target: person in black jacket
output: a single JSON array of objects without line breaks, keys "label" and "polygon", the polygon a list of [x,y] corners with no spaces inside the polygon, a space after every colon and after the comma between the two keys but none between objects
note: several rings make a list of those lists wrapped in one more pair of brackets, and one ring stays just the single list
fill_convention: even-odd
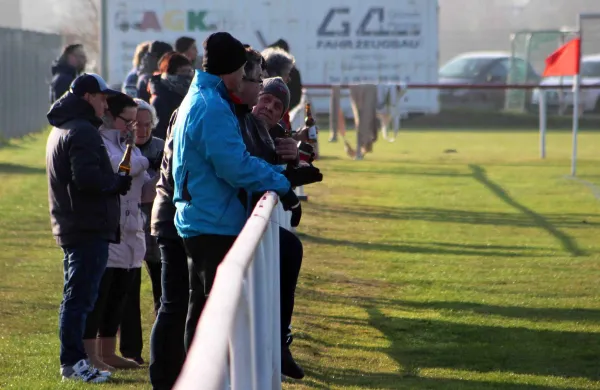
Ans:
[{"label": "person in black jacket", "polygon": [[106,96],[120,93],[109,88],[100,76],[93,74],[83,74],[74,81],[69,91],[54,103],[47,115],[50,125],[54,126],[48,138],[46,150],[46,160],[49,194],[49,208],[53,235],[64,253],[64,288],[59,317],[60,356],[61,370],[63,378],[97,383],[106,381],[106,375],[89,365],[83,342],[83,334],[87,316],[93,308],[97,298],[99,285],[107,263],[109,242],[118,242],[120,237],[119,228],[120,213],[119,196],[127,193],[131,186],[131,177],[115,174],[98,129],[102,123],[101,118],[107,110]]},{"label": "person in black jacket", "polygon": [[179,106],[187,93],[193,78],[194,71],[191,63],[188,58],[182,54],[176,53],[167,53],[161,61],[161,74],[152,76],[149,82],[149,87],[151,94],[150,102],[155,109],[158,117],[158,123],[153,133],[153,136],[165,140],[167,127],[172,114]]},{"label": "person in black jacket", "polygon": [[[289,98],[289,91],[281,78],[267,79],[264,85],[261,76],[264,64],[262,55],[250,47],[246,47],[246,58],[245,73],[241,89],[234,99],[236,114],[247,150],[253,156],[258,157],[273,165],[287,164],[293,167],[297,164],[298,149],[294,140],[290,138],[280,138],[272,139],[265,122],[253,115],[251,109],[258,102],[259,94],[268,93],[274,93],[286,102],[280,102],[283,112]],[[303,247],[301,242],[293,233],[286,229],[279,228],[280,244],[280,276],[281,332],[281,354],[282,374],[291,378],[300,379],[304,378],[304,371],[294,360],[289,347],[292,339],[289,329],[293,310],[295,290],[301,266],[303,254]],[[249,200],[246,191],[240,191],[239,197],[242,203],[247,205],[247,212],[251,211],[262,194],[254,194]],[[318,178],[320,174],[317,168],[309,167],[303,170],[311,170]],[[294,186],[293,178],[287,177]],[[282,119],[280,114],[277,120]]]},{"label": "person in black jacket", "polygon": [[174,385],[184,363],[186,354],[185,350],[184,339],[189,296],[189,276],[187,256],[183,241],[179,236],[174,223],[176,209],[173,202],[174,188],[174,181],[172,169],[173,145],[173,138],[172,129],[177,117],[178,108],[171,116],[167,129],[166,138],[159,180],[156,187],[157,192],[152,209],[151,226],[151,233],[157,240],[161,256],[162,266],[162,288],[161,305],[152,331],[150,343],[150,363],[149,370],[151,383],[154,390],[171,389]]},{"label": "person in black jacket", "polygon": [[79,73],[83,72],[87,61],[85,53],[81,44],[73,44],[65,47],[59,58],[54,63],[52,66],[52,80],[50,86],[50,103],[52,104],[68,91],[71,84]]},{"label": "person in black jacket", "polygon": [[137,88],[136,97],[149,102],[150,94],[148,87],[148,82],[158,69],[159,62],[162,56],[169,52],[173,51],[172,45],[161,41],[153,41],[150,45],[148,51],[142,59],[138,73]]}]

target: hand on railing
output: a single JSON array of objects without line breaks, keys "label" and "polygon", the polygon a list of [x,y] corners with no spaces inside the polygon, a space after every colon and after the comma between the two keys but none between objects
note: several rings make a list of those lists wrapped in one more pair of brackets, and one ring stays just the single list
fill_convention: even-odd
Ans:
[{"label": "hand on railing", "polygon": [[290,189],[287,194],[281,197],[280,198],[284,210],[292,212],[291,222],[291,226],[296,228],[299,224],[302,216],[302,210],[301,206],[300,201],[294,191]]}]

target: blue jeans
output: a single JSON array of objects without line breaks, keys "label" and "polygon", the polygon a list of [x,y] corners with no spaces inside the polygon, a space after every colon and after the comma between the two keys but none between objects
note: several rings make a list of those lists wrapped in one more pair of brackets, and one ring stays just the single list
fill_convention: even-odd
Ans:
[{"label": "blue jeans", "polygon": [[64,279],[63,299],[60,307],[59,320],[60,356],[61,367],[71,366],[83,359],[87,359],[83,343],[83,336],[88,314],[93,310],[98,294],[99,286],[107,264],[109,243],[105,240],[99,239],[92,239],[77,245],[63,247],[64,257],[63,263]]},{"label": "blue jeans", "polygon": [[158,238],[158,243],[161,255],[162,267],[161,273],[162,281],[162,290],[161,303],[156,321],[152,330],[150,342],[150,362],[149,371],[151,384],[155,390],[169,389],[173,387],[185,360],[184,336],[188,309],[189,291],[189,276],[187,255],[182,239],[177,239]]}]

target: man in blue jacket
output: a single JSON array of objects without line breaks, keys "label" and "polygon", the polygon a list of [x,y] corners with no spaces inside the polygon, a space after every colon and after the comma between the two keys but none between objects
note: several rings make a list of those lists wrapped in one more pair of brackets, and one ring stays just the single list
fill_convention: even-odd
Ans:
[{"label": "man in blue jacket", "polygon": [[245,147],[230,94],[239,91],[243,79],[246,54],[243,44],[226,32],[218,32],[211,35],[204,41],[203,71],[197,71],[191,86],[179,109],[179,113],[173,129],[173,172],[175,187],[173,199],[176,207],[175,224],[179,235],[183,238],[190,264],[190,297],[185,339],[186,348],[190,347],[197,323],[213,283],[217,268],[241,231],[247,219],[245,207],[238,195],[242,189],[249,193],[259,193],[271,190],[279,194],[284,209],[292,211],[292,226],[298,226],[301,216],[301,206],[288,181],[279,169],[258,158],[250,156]]}]

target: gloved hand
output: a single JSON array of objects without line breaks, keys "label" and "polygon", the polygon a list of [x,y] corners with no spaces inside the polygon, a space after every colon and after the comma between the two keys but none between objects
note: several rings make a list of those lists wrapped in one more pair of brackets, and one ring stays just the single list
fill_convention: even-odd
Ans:
[{"label": "gloved hand", "polygon": [[313,146],[305,142],[299,141],[298,144],[298,152],[300,161],[304,161],[310,164],[314,161],[315,157],[314,149]]},{"label": "gloved hand", "polygon": [[132,181],[132,177],[128,175],[125,176],[117,175],[116,180],[117,180],[116,189],[116,193],[122,195],[122,196],[126,195],[129,190],[131,189]]},{"label": "gloved hand", "polygon": [[291,223],[291,227],[297,227],[300,222],[302,214],[302,210],[300,202],[294,191],[290,187],[290,189],[285,195],[280,197],[284,210],[292,212]]},{"label": "gloved hand", "polygon": [[312,165],[307,166],[301,166],[292,168],[288,167],[283,173],[291,184],[293,188],[294,187],[302,186],[323,181],[323,176],[320,172],[320,170]]}]

